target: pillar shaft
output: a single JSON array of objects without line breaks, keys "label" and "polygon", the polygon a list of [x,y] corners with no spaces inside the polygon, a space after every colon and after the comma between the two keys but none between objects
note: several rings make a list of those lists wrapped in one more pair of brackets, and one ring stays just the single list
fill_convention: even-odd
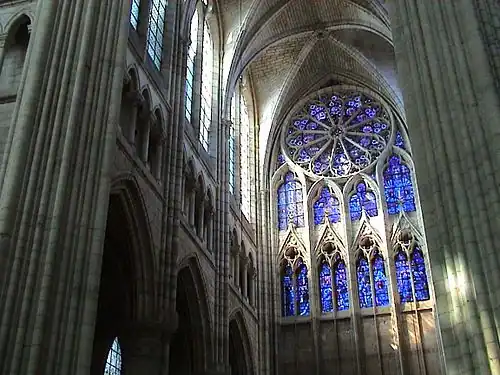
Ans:
[{"label": "pillar shaft", "polygon": [[128,2],[102,2],[98,0],[48,0],[38,3],[35,28],[33,32],[15,109],[12,118],[0,179],[3,183],[0,198],[0,255],[7,268],[0,286],[0,374],[88,374],[90,368],[109,192],[109,174],[119,120],[119,106],[127,37],[124,18],[128,11]]},{"label": "pillar shaft", "polygon": [[[483,44],[480,23],[476,17],[474,0],[463,0],[451,2],[428,0],[397,0],[390,7],[400,85],[403,91],[410,136],[418,180],[419,196],[422,207],[437,305],[438,319],[444,351],[444,363],[448,374],[500,374],[499,324],[500,320],[500,300],[498,270],[500,263],[499,246],[496,236],[500,223],[500,128],[497,123],[500,116],[499,93],[496,89],[494,73],[488,57],[488,47]],[[485,22],[495,23],[493,18]]]}]

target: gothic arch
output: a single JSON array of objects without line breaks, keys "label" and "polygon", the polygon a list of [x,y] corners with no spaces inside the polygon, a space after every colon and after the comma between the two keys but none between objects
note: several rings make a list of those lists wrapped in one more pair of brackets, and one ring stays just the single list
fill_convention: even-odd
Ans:
[{"label": "gothic arch", "polygon": [[154,302],[152,299],[155,294],[155,285],[154,278],[156,266],[152,237],[146,208],[140,188],[135,178],[131,176],[119,176],[111,185],[110,206],[113,198],[118,203],[122,205],[123,212],[130,227],[130,237],[132,241],[130,254],[134,279],[136,283],[136,292],[137,304],[135,313],[138,318],[153,312],[154,306]]},{"label": "gothic arch", "polygon": [[231,375],[254,375],[253,352],[251,342],[249,337],[248,330],[241,308],[236,309],[238,310],[233,311],[229,318],[229,364],[231,368]]},{"label": "gothic arch", "polygon": [[[204,280],[201,271],[199,261],[196,255],[191,255],[186,258],[179,264],[177,278],[177,297],[176,302],[177,312],[179,319],[179,326],[172,340],[171,351],[171,358],[176,358],[180,361],[172,361],[170,370],[188,374],[203,373],[208,367],[212,358],[211,347],[212,340],[210,334],[211,330],[210,313]],[[182,362],[187,356],[187,361]]]},{"label": "gothic arch", "polygon": [[34,21],[34,16],[31,11],[30,11],[26,9],[18,13],[9,19],[9,20],[5,25],[3,29],[9,36],[10,37],[13,33],[17,32],[17,28],[23,23],[28,20],[31,25],[33,25]]},{"label": "gothic arch", "polygon": [[127,336],[130,326],[139,321],[156,320],[155,289],[155,264],[151,234],[147,215],[140,190],[134,178],[128,175],[123,175],[115,179],[111,184],[99,289],[99,295],[95,326],[91,373],[102,373],[110,345],[117,336],[120,340]]}]

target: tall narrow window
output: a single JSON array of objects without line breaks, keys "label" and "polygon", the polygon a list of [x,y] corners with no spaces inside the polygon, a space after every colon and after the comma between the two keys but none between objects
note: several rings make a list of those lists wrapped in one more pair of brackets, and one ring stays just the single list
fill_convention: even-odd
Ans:
[{"label": "tall narrow window", "polygon": [[232,96],[231,103],[231,119],[229,139],[228,141],[229,147],[229,189],[232,194],[234,194],[235,185],[236,181],[236,170],[235,172],[236,165],[235,136],[236,114],[236,110],[235,95]]},{"label": "tall narrow window", "polygon": [[104,375],[120,375],[122,371],[122,359],[121,350],[118,338],[115,338],[110,349],[109,350],[106,362],[104,371]]},{"label": "tall narrow window", "polygon": [[357,184],[355,193],[351,197],[349,201],[349,207],[351,219],[353,221],[359,220],[363,210],[370,217],[378,216],[377,203],[376,198],[374,192],[373,192],[367,188],[366,183],[363,181]]},{"label": "tall narrow window", "polygon": [[333,312],[332,279],[332,275],[330,265],[325,261],[323,261],[320,266],[319,275],[320,292],[321,304],[321,309],[323,313]]},{"label": "tall narrow window", "polygon": [[241,94],[240,99],[240,158],[241,196],[241,209],[244,215],[250,220],[250,203],[251,199],[250,184],[250,165],[249,161],[250,153],[250,126],[248,108],[244,98]]},{"label": "tall narrow window", "polygon": [[349,303],[348,282],[347,271],[345,263],[342,259],[339,258],[334,265],[335,292],[336,307],[338,311],[343,311],[349,309]]},{"label": "tall narrow window", "polygon": [[289,264],[284,267],[282,278],[282,280],[283,316],[287,317],[288,316],[295,316],[295,297],[293,276],[293,272],[292,268]]},{"label": "tall narrow window", "polygon": [[416,300],[419,301],[425,301],[430,299],[428,283],[424,259],[423,254],[419,247],[415,247],[411,256],[411,265],[414,285]]},{"label": "tall narrow window", "polygon": [[385,270],[384,261],[382,257],[379,253],[376,253],[372,261],[373,273],[375,300],[377,307],[388,306],[389,304],[388,286],[388,282]]},{"label": "tall narrow window", "polygon": [[288,172],[285,176],[285,181],[278,189],[278,226],[279,230],[286,230],[290,221],[298,227],[304,227],[304,215],[303,204],[302,187],[300,183],[296,181],[293,172]]},{"label": "tall narrow window", "polygon": [[199,11],[195,10],[193,17],[191,21],[190,32],[190,42],[188,50],[187,59],[186,81],[185,92],[185,115],[188,120],[192,121],[192,110],[193,94],[193,90],[195,71],[195,63],[197,47],[198,33],[198,22],[199,24],[198,12]]},{"label": "tall narrow window", "polygon": [[344,261],[337,255],[333,268],[333,272],[328,262],[325,260],[321,263],[319,271],[320,296],[322,313],[326,313],[331,312],[335,309],[339,311],[349,310],[349,300],[347,278],[347,271]]},{"label": "tall narrow window", "polygon": [[413,301],[413,294],[411,278],[410,267],[408,262],[407,255],[401,250],[396,254],[395,261],[396,279],[397,281],[398,291],[401,303],[404,303]]},{"label": "tall narrow window", "polygon": [[164,24],[167,1],[165,0],[151,0],[150,7],[147,40],[147,50],[149,55],[157,69],[160,69],[162,58],[163,44]]},{"label": "tall narrow window", "polygon": [[324,186],[322,189],[320,195],[314,204],[314,222],[316,226],[323,223],[326,215],[330,223],[336,223],[340,221],[340,210],[339,201],[328,187]]},{"label": "tall narrow window", "polygon": [[297,288],[297,297],[298,311],[300,316],[305,316],[309,315],[310,311],[309,295],[308,280],[308,272],[306,264],[302,264],[298,267],[297,274],[297,282],[296,280]]},{"label": "tall narrow window", "polygon": [[358,288],[359,302],[360,308],[368,308],[373,306],[372,297],[371,285],[370,272],[368,261],[365,257],[359,257],[357,264],[357,274]]},{"label": "tall narrow window", "polygon": [[208,151],[209,147],[209,133],[212,116],[212,94],[213,56],[213,44],[208,25],[205,21],[203,36],[203,53],[202,76],[201,105],[199,140],[205,150]]},{"label": "tall narrow window", "polygon": [[135,30],[137,30],[139,17],[139,14],[140,0],[132,0],[131,6],[130,17],[130,23]]},{"label": "tall narrow window", "polygon": [[384,187],[387,206],[389,214],[396,214],[402,211],[411,212],[416,210],[414,191],[409,168],[402,162],[400,156],[392,155],[388,161],[388,165],[384,172]]}]

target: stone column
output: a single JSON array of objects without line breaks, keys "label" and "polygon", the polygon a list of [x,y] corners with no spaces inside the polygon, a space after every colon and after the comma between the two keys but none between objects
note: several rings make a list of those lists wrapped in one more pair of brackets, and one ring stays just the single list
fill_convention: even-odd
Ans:
[{"label": "stone column", "polygon": [[242,257],[240,261],[241,263],[242,269],[239,271],[242,272],[242,281],[241,290],[243,297],[243,298],[247,298],[247,291],[248,293],[247,284],[247,280],[248,282],[247,275],[248,257],[242,253]]},{"label": "stone column", "polygon": [[174,319],[165,324],[151,323],[134,323],[129,326],[127,331],[124,336],[123,345],[123,367],[128,375],[141,375],[145,374],[158,375],[162,374],[163,360],[164,353],[168,353],[168,348],[171,336],[175,332],[178,320]]},{"label": "stone column", "polygon": [[131,113],[131,119],[127,128],[125,136],[129,142],[133,145],[135,145],[136,137],[137,122],[139,107],[146,101],[142,95],[139,91],[135,91],[127,94],[131,97],[133,105]]},{"label": "stone column", "polygon": [[200,239],[203,241],[204,229],[204,224],[205,206],[204,197],[202,196],[200,201],[198,204],[200,205],[199,212],[198,211],[199,216],[197,218],[196,231]]},{"label": "stone column", "polygon": [[154,119],[152,114],[148,111],[141,114],[140,119],[140,123],[138,124],[139,138],[136,146],[138,154],[141,160],[146,164],[148,163],[149,151],[149,147],[151,127],[154,123]]},{"label": "stone column", "polygon": [[[500,247],[497,234],[500,227],[500,93],[495,85],[495,69],[491,62],[492,45],[484,45],[483,25],[497,25],[497,42],[499,11],[498,2],[465,0],[455,1],[415,0],[398,0],[389,5],[392,22],[400,86],[403,90],[410,138],[418,180],[419,199],[422,207],[433,279],[446,374],[500,374],[500,351],[498,343],[500,335],[500,279],[497,274],[500,267]],[[477,18],[477,10],[490,7],[484,18]]]},{"label": "stone column", "polygon": [[29,68],[23,70],[20,88],[12,118],[0,175],[2,186],[0,194],[0,263],[5,264],[5,274],[0,283],[0,374],[49,374],[53,375],[88,374],[90,368],[110,186],[109,175],[116,143],[127,36],[125,19],[128,12],[128,2],[91,0],[45,0],[37,3],[36,22],[26,60]]},{"label": "stone column", "polygon": [[241,288],[240,281],[240,251],[239,247],[236,247],[237,250],[235,256],[235,264],[236,262],[235,268],[236,272],[234,276],[235,278],[234,283],[235,281],[235,286],[239,289]]}]

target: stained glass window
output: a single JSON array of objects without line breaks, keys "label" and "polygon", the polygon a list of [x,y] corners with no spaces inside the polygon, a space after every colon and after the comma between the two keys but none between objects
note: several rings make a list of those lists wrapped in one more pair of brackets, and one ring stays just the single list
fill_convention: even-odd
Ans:
[{"label": "stained glass window", "polygon": [[377,253],[374,257],[372,265],[373,269],[373,275],[375,296],[376,306],[378,307],[385,306],[389,306],[388,283],[385,271],[384,261],[381,255]]},{"label": "stained glass window", "polygon": [[304,213],[303,206],[302,187],[300,183],[296,181],[292,172],[288,172],[285,176],[285,181],[278,189],[278,226],[279,230],[286,230],[289,222],[293,223],[298,227],[304,227]]},{"label": "stained glass window", "polygon": [[349,299],[347,275],[347,271],[346,266],[343,260],[338,259],[334,266],[335,290],[336,303],[336,307],[338,311],[343,311],[349,309]]},{"label": "stained glass window", "polygon": [[372,297],[371,285],[369,264],[366,258],[360,257],[358,261],[357,268],[357,278],[358,286],[359,302],[360,308],[368,308],[373,306]]},{"label": "stained glass window", "polygon": [[331,223],[336,223],[340,221],[340,213],[339,200],[336,198],[328,187],[324,187],[321,191],[320,195],[314,204],[314,221],[315,225],[323,224],[325,216],[325,212],[328,216],[328,218]]},{"label": "stained glass window", "polygon": [[395,259],[395,263],[396,277],[398,287],[398,291],[401,303],[404,303],[413,301],[413,295],[410,268],[406,254],[402,251],[399,251],[396,255]]},{"label": "stained glass window", "polygon": [[299,316],[305,316],[309,315],[310,311],[309,294],[308,285],[307,268],[305,264],[301,264],[298,268],[297,273],[297,297]]},{"label": "stained glass window", "polygon": [[348,91],[321,95],[316,99],[310,100],[308,104],[293,116],[284,135],[288,156],[308,172],[317,175],[336,177],[342,177],[354,174],[374,164],[385,148],[391,133],[391,126],[388,114],[381,104],[367,95]]},{"label": "stained glass window", "polygon": [[329,265],[326,261],[323,261],[320,266],[319,279],[320,288],[321,304],[322,313],[328,313],[333,311],[332,276],[331,269]]},{"label": "stained glass window", "polygon": [[286,265],[283,272],[282,279],[282,287],[283,309],[283,316],[287,317],[288,316],[295,316],[295,295],[293,281],[293,271],[291,265]]},{"label": "stained glass window", "polygon": [[397,131],[396,133],[395,144],[394,142],[395,146],[396,146],[402,149],[405,149],[405,145],[403,137],[400,131]]},{"label": "stained glass window", "polygon": [[200,127],[199,138],[200,142],[205,150],[208,151],[209,147],[209,133],[212,117],[212,101],[213,57],[213,44],[208,25],[205,21],[204,25],[203,40],[203,52],[202,75],[201,104]]},{"label": "stained glass window", "polygon": [[198,24],[199,20],[198,16],[198,12],[199,11],[195,10],[193,17],[191,21],[190,30],[190,42],[187,55],[186,85],[185,88],[185,115],[187,119],[191,121],[192,107],[193,89],[195,70],[195,61],[197,49],[198,33]]},{"label": "stained glass window", "polygon": [[425,263],[422,251],[416,246],[411,256],[411,265],[413,277],[414,284],[415,294],[417,301],[422,301],[429,300],[430,298],[428,283],[426,272]]},{"label": "stained glass window", "polygon": [[104,375],[120,375],[122,368],[122,359],[121,350],[118,338],[115,338],[110,349],[109,350],[106,362],[104,371]]},{"label": "stained glass window", "polygon": [[388,165],[384,172],[384,187],[387,206],[389,214],[396,214],[403,210],[406,212],[416,211],[414,191],[412,183],[410,170],[401,160],[399,156],[392,155],[389,159]]},{"label": "stained glass window", "polygon": [[353,221],[360,220],[362,212],[364,210],[368,216],[373,217],[378,215],[377,203],[376,198],[374,192],[368,189],[365,182],[359,182],[356,187],[356,191],[351,197],[349,201],[349,208],[351,220]]},{"label": "stained glass window", "polygon": [[150,7],[147,40],[147,51],[149,56],[158,70],[160,68],[162,57],[163,45],[164,23],[167,1],[165,0],[151,0]]},{"label": "stained glass window", "polygon": [[276,164],[276,168],[277,168],[284,164],[285,163],[285,159],[284,155],[280,153],[279,155],[278,153]]},{"label": "stained glass window", "polygon": [[130,17],[130,23],[135,30],[137,30],[138,22],[139,18],[139,14],[140,0],[132,0],[131,6]]}]

